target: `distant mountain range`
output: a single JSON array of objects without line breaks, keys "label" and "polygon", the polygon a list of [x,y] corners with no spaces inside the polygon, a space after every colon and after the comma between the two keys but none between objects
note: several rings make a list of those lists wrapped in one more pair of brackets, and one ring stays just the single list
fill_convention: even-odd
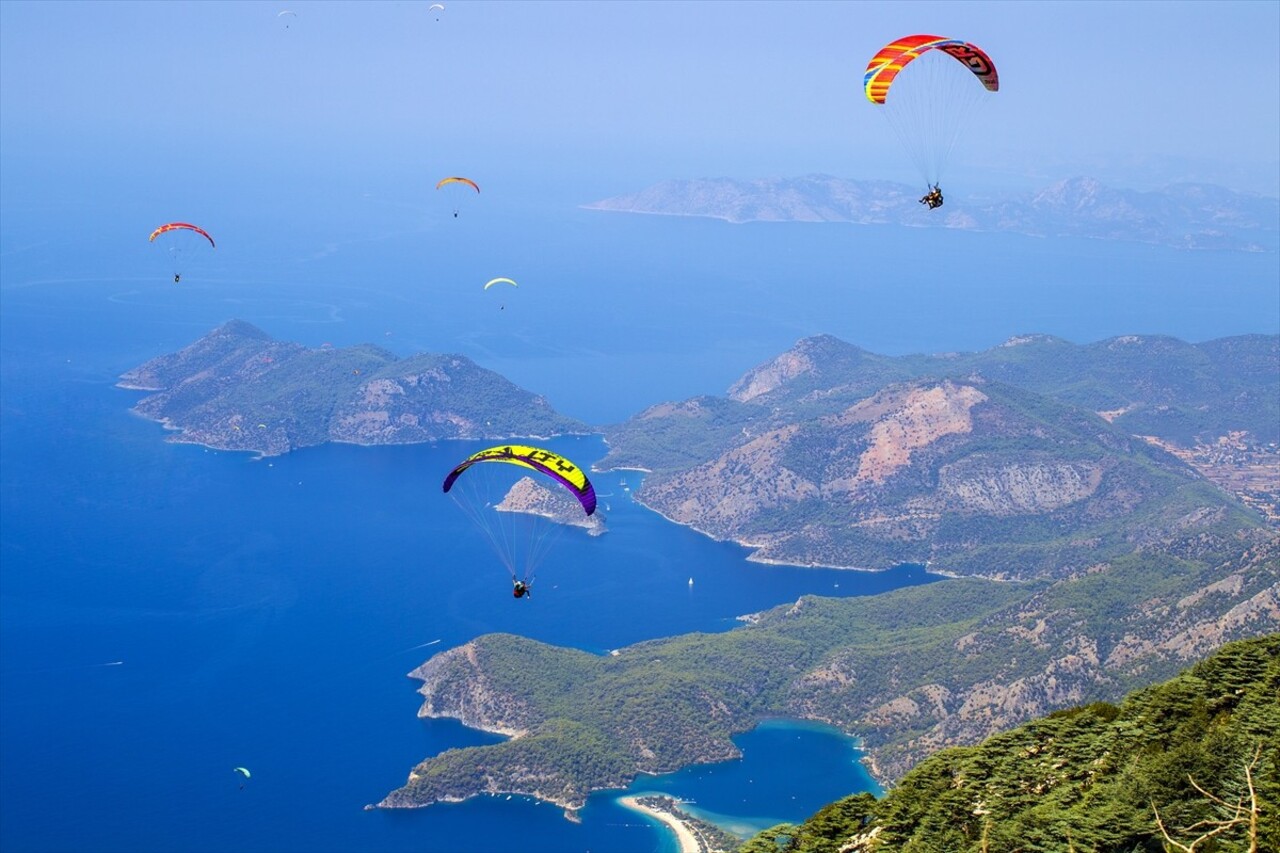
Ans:
[{"label": "distant mountain range", "polygon": [[587,209],[624,212],[717,218],[736,223],[757,221],[796,222],[841,222],[1015,233],[1045,237],[1065,236],[1140,242],[1189,249],[1274,252],[1280,247],[1280,199],[1237,192],[1208,184],[1175,184],[1156,191],[1144,192],[1107,187],[1091,177],[1078,177],[1060,182],[1036,192],[983,197],[950,195],[941,209],[930,212],[917,202],[923,189],[886,181],[855,181],[823,175],[749,180],[718,178],[663,181],[637,193],[610,198],[584,205]]},{"label": "distant mountain range", "polygon": [[403,360],[376,346],[308,348],[295,343],[277,341],[253,325],[237,319],[224,324],[178,352],[157,357],[121,376],[120,387],[155,392],[137,402],[133,410],[177,432],[170,440],[272,456],[330,441],[364,444],[403,444],[449,439],[474,439],[585,433],[590,427],[556,412],[544,398],[524,390],[461,355],[419,354]]}]

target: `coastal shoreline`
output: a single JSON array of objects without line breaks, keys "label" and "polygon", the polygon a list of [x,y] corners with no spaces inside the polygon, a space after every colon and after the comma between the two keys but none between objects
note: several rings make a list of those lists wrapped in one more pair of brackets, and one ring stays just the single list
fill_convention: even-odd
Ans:
[{"label": "coastal shoreline", "polygon": [[727,542],[753,551],[744,558],[747,562],[788,567],[838,570],[870,574],[879,574],[894,567],[879,569],[847,565],[840,565],[820,563],[798,563],[757,556],[767,545],[733,537],[723,538],[690,522],[681,521],[670,516],[646,502],[641,497],[635,497],[633,492],[633,501],[671,523],[688,529],[716,542]]},{"label": "coastal shoreline", "polygon": [[687,822],[669,812],[661,810],[642,804],[639,796],[625,796],[617,799],[618,803],[628,809],[644,815],[665,825],[677,837],[680,853],[702,853],[705,849]]},{"label": "coastal shoreline", "polygon": [[[758,556],[767,544],[754,543],[748,540],[736,538],[723,538],[690,522],[681,521],[670,516],[646,502],[642,498],[633,496],[633,502],[656,514],[672,524],[686,528],[716,542],[727,542],[753,551],[744,558],[748,562],[764,565],[790,567],[805,569],[822,569],[844,571],[862,574],[879,574],[896,568],[901,563],[883,568],[872,568],[850,565],[843,565],[815,562],[803,563]],[[950,579],[975,578],[1000,583],[1020,583],[1020,580],[982,574],[964,574],[947,569],[936,568],[931,565],[912,563],[914,565],[924,565],[926,573]]]}]

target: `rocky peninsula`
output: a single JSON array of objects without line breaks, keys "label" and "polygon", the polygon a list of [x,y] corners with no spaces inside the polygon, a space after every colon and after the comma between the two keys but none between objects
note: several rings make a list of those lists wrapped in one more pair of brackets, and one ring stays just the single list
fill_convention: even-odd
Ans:
[{"label": "rocky peninsula", "polygon": [[624,806],[662,824],[675,835],[681,853],[728,853],[737,849],[740,843],[737,839],[710,823],[697,819],[680,808],[680,802],[668,796],[656,795],[623,796],[617,801]]}]

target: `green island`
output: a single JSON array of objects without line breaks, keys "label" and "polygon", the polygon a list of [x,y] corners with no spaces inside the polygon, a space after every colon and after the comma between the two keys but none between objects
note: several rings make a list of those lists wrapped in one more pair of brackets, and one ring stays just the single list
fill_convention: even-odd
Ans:
[{"label": "green island", "polygon": [[174,432],[168,440],[272,456],[331,441],[369,445],[418,443],[450,439],[505,439],[512,436],[546,436],[589,432],[589,426],[556,412],[544,397],[531,393],[461,355],[419,354],[402,359],[375,345],[308,348],[295,343],[277,341],[248,322],[233,319],[177,352],[159,356],[123,374],[119,387],[152,392],[134,405],[134,412],[160,422]]}]

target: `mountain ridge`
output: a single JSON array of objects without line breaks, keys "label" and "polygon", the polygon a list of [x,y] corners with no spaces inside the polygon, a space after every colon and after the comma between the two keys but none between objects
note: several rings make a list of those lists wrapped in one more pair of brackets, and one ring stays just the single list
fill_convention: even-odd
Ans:
[{"label": "mountain ridge", "polygon": [[670,519],[752,548],[757,561],[872,569],[931,560],[941,572],[1012,578],[1051,570],[1066,574],[1179,528],[1257,514],[1279,524],[1280,472],[1280,336],[1242,336],[1196,345],[1161,336],[1122,336],[1083,346],[1044,335],[1021,335],[983,352],[880,357],[828,335],[802,339],[789,350],[744,373],[723,395],[652,406],[626,422],[605,428],[610,451],[596,468],[640,468],[649,472],[634,497]]},{"label": "mountain ridge", "polygon": [[842,179],[818,173],[795,178],[737,179],[729,178],[667,179],[633,194],[613,197],[582,205],[591,210],[716,218],[731,222],[834,222],[1018,233],[1038,237],[1079,237],[1140,242],[1186,249],[1270,252],[1280,250],[1280,200],[1205,184],[1176,184],[1154,191],[1114,189],[1091,177],[1068,178],[1034,192],[1011,193],[988,197],[951,197],[940,211],[926,211],[917,201],[921,191],[893,182]]}]

